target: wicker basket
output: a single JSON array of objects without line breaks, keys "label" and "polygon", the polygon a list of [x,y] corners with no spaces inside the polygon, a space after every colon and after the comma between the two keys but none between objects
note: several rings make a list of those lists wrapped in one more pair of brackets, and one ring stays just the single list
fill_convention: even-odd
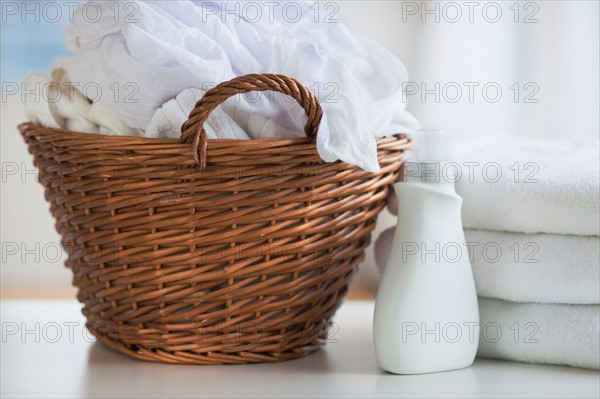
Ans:
[{"label": "wicker basket", "polygon": [[[372,174],[343,162],[325,163],[319,158],[314,141],[323,111],[311,91],[296,81],[280,75],[249,75],[222,84],[207,92],[197,104],[184,125],[181,140],[99,135],[46,128],[28,122],[18,126],[32,154],[68,258],[66,264],[72,271],[89,330],[106,346],[138,359],[173,363],[210,364],[282,361],[306,355],[324,343],[333,314],[339,306],[368,244],[378,212],[382,209],[390,184],[397,179],[408,140],[402,135],[378,139],[380,174]],[[306,110],[306,139],[207,140],[202,126],[211,111],[227,98],[240,92],[275,90],[292,96]]]}]

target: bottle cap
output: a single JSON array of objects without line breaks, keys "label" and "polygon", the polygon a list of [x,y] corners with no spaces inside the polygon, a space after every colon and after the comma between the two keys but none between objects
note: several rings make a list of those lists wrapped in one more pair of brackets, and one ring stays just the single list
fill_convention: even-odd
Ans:
[{"label": "bottle cap", "polygon": [[412,138],[413,144],[413,158],[411,161],[415,162],[424,161],[442,161],[446,160],[446,138],[443,130],[435,129],[423,129],[421,130],[415,130]]}]

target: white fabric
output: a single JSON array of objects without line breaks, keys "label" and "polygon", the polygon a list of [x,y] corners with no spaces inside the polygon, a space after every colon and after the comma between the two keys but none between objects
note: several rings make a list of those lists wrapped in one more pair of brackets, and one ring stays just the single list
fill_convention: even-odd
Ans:
[{"label": "white fabric", "polygon": [[[274,121],[259,114],[247,112],[245,108],[237,108],[236,97],[228,100],[211,112],[204,126],[206,134],[209,139],[236,139],[278,138],[292,137],[285,130]],[[145,137],[159,137],[178,138],[181,134],[181,128],[197,101],[204,95],[205,91],[200,89],[185,89],[174,99],[169,101],[156,111],[151,120],[145,133]]]},{"label": "white fabric", "polygon": [[64,120],[64,128],[73,131],[80,132],[99,133],[99,126],[95,123],[85,118],[80,112],[85,109],[90,107],[90,105],[76,88],[64,84],[69,80],[67,75],[63,69],[54,69],[50,77],[55,87],[60,90],[60,95],[54,103],[58,113]]},{"label": "white fabric", "polygon": [[[485,137],[452,143],[454,150],[450,157],[460,165],[463,175],[456,183],[456,191],[463,199],[463,227],[468,228],[531,233],[548,233],[598,236],[600,232],[600,187],[599,142],[594,140],[548,139],[536,139],[511,136]],[[469,181],[467,161],[479,163],[473,167],[472,182]],[[496,183],[496,170],[500,170],[503,175]],[[485,165],[490,165],[485,173]]]},{"label": "white fabric", "polygon": [[[179,94],[176,98],[165,103],[162,107],[158,109],[151,120],[145,133],[146,137],[161,137],[178,138],[181,134],[181,126],[186,121],[189,114],[198,99],[202,97],[205,91],[198,89],[186,89]],[[205,131],[209,139],[225,138],[240,139],[250,139],[244,131],[221,107],[217,107],[210,115],[204,126]]]},{"label": "white fabric", "polygon": [[[300,7],[300,18],[296,22],[280,12],[271,13],[261,2],[262,18],[250,21],[230,3],[175,1],[136,2],[135,22],[114,17],[113,3],[99,2],[102,11],[100,20],[91,24],[82,16],[83,4],[75,11],[73,24],[64,33],[72,56],[57,59],[56,66],[63,67],[75,82],[83,86],[92,82],[104,88],[133,82],[139,90],[135,95],[137,102],[114,101],[113,96],[103,95],[99,102],[115,112],[129,127],[145,130],[157,109],[187,88],[205,89],[235,77],[250,73],[278,73],[294,77],[315,91],[322,104],[324,113],[317,141],[318,152],[325,161],[343,160],[371,171],[379,171],[374,136],[418,128],[416,120],[404,110],[406,104],[402,99],[403,82],[408,81],[406,70],[400,61],[384,48],[366,39],[356,39],[341,22],[327,23],[321,18],[315,23],[313,2],[292,2],[294,8]],[[275,95],[273,102],[263,95],[256,102],[235,104],[250,114],[257,113],[265,116],[296,136],[302,136],[305,118],[299,106],[280,95]],[[229,12],[221,13],[220,7],[225,7]]]},{"label": "white fabric", "polygon": [[29,73],[24,77],[23,82],[28,91],[36,90],[36,95],[26,95],[24,106],[29,121],[40,124],[47,127],[89,133],[100,133],[112,135],[123,135],[140,136],[140,132],[125,125],[116,114],[100,103],[90,104],[76,87],[71,86],[71,81],[65,71],[59,68],[52,71],[52,76],[34,72]]},{"label": "white fabric", "polygon": [[[536,234],[525,234],[471,230],[465,230],[465,237],[472,247],[472,266],[478,295],[490,298],[498,298],[512,301],[571,304],[600,304],[600,237]],[[487,250],[482,249],[487,246]]]},{"label": "white fabric", "polygon": [[24,106],[27,119],[32,122],[51,128],[65,128],[65,120],[58,112],[55,102],[48,100],[58,98],[57,86],[52,84],[52,79],[47,75],[35,72],[30,72],[23,79],[23,85],[29,94],[25,96]]},{"label": "white fabric", "polygon": [[600,305],[571,305],[516,303],[492,299],[479,298],[480,324],[482,332],[477,356],[525,362],[564,365],[594,369],[600,369],[600,332],[599,323]]}]

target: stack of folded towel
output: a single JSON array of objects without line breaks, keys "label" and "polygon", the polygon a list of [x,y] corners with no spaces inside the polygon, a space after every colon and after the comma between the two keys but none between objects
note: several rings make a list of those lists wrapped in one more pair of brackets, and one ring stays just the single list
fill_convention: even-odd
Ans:
[{"label": "stack of folded towel", "polygon": [[[600,369],[600,213],[598,141],[545,140],[510,137],[496,137],[457,142],[451,159],[456,161],[462,173],[456,184],[456,190],[463,198],[463,223],[479,299],[481,334],[478,356],[537,363],[558,364]],[[385,264],[393,232],[392,228],[383,232],[375,245],[377,265]]]}]

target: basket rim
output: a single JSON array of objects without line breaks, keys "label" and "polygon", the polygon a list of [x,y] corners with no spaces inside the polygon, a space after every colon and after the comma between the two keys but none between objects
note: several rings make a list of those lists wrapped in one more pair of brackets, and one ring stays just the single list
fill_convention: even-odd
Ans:
[{"label": "basket rim", "polygon": [[[55,134],[69,134],[72,138],[93,139],[97,139],[107,141],[127,141],[136,140],[157,143],[161,142],[173,144],[181,144],[187,146],[191,145],[186,143],[181,143],[180,138],[154,138],[142,136],[122,135],[109,135],[98,133],[90,133],[58,128],[47,127],[31,121],[19,123],[18,128],[23,131],[29,126],[38,129],[50,131]],[[313,139],[306,137],[300,137],[298,138],[280,139],[262,138],[249,140],[237,139],[207,139],[207,141],[214,143],[252,142],[273,143],[310,143]]]},{"label": "basket rim", "polygon": [[[98,133],[90,133],[58,128],[47,127],[31,121],[26,121],[18,124],[18,129],[22,131],[29,126],[37,129],[48,130],[56,134],[68,134],[73,137],[77,137],[85,139],[91,138],[109,141],[113,140],[117,141],[121,140],[125,141],[134,140],[183,144],[189,146],[189,144],[181,143],[180,138],[154,138],[142,136],[122,135],[109,135]],[[213,139],[207,138],[207,141],[214,143],[243,143],[250,142],[254,143],[258,142],[265,143],[288,143],[292,144],[299,143],[309,143],[314,142],[315,138],[303,137],[294,138],[260,138],[248,140],[242,139]],[[396,140],[404,138],[410,133],[406,132],[398,132],[382,136],[373,136],[377,140],[394,138]]]},{"label": "basket rim", "polygon": [[[35,130],[34,136],[53,135],[57,141],[62,141],[61,146],[67,147],[79,144],[88,145],[94,144],[99,147],[107,148],[113,146],[120,150],[126,150],[128,145],[138,146],[147,145],[153,146],[160,145],[173,149],[190,149],[190,144],[181,142],[179,138],[154,138],[124,135],[108,135],[97,133],[89,133],[57,128],[50,128],[33,122],[27,121],[18,125],[19,132],[25,136],[27,131]],[[263,138],[249,140],[237,139],[206,139],[211,144],[208,151],[212,152],[216,150],[234,153],[238,150],[268,150],[277,147],[283,148],[288,147],[301,148],[305,150],[316,150],[316,139],[304,137],[279,139]],[[374,137],[379,148],[383,146],[389,149],[408,150],[410,146],[410,140],[407,133],[402,132],[380,137]]]}]

